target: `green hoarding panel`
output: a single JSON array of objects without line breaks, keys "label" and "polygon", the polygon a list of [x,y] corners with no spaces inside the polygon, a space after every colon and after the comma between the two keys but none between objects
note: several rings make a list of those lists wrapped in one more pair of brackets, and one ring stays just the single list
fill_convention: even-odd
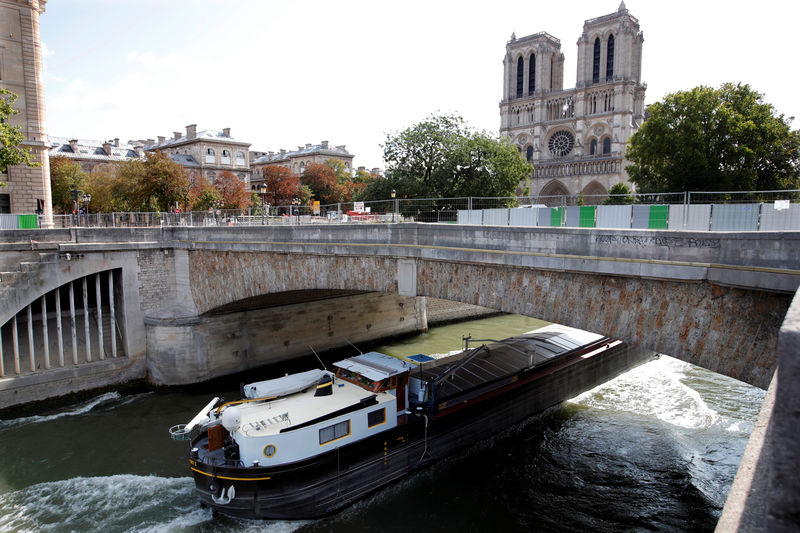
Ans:
[{"label": "green hoarding panel", "polygon": [[18,215],[18,224],[20,229],[34,229],[38,228],[38,219],[37,215]]},{"label": "green hoarding panel", "polygon": [[553,227],[562,227],[562,208],[551,208],[550,211],[551,216],[550,225]]},{"label": "green hoarding panel", "polygon": [[667,229],[668,213],[668,205],[654,205],[650,207],[650,212],[648,228],[651,229]]},{"label": "green hoarding panel", "polygon": [[596,206],[580,206],[580,221],[579,226],[584,227],[591,228],[595,226],[595,220]]}]

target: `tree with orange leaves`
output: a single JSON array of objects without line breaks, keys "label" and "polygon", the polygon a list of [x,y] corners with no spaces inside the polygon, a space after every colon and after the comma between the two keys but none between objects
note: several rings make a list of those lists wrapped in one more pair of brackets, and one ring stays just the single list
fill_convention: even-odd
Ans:
[{"label": "tree with orange leaves", "polygon": [[300,186],[300,178],[296,176],[286,166],[268,166],[263,168],[262,173],[266,187],[265,202],[274,206],[286,206],[291,205],[293,200],[298,194],[298,190]]},{"label": "tree with orange leaves", "polygon": [[220,193],[223,204],[223,209],[239,209],[246,208],[250,203],[251,199],[251,195],[247,188],[246,184],[238,177],[230,171],[223,171],[216,178],[213,185],[216,190]]}]

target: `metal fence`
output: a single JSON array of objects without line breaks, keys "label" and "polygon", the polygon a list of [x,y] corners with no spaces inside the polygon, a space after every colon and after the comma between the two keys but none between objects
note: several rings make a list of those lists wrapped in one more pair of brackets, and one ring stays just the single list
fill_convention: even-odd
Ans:
[{"label": "metal fence", "polygon": [[[146,213],[95,213],[75,215],[54,215],[55,228],[92,227],[227,226],[339,224],[367,224],[413,222],[491,225],[691,230],[740,231],[800,230],[800,190],[779,191],[701,192],[616,195],[570,195],[523,197],[400,198],[363,202],[345,202],[314,207],[297,205],[258,207],[244,209],[199,211],[183,213],[150,212]],[[7,229],[16,222],[10,219],[2,226]]]}]

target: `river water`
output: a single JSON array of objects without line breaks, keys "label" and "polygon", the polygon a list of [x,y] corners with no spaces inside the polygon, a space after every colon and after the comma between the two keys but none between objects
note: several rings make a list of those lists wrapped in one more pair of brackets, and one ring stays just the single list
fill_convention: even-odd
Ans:
[{"label": "river water", "polygon": [[[203,532],[432,531],[713,531],[763,398],[761,390],[668,357],[662,357],[411,476],[330,517],[314,521],[243,521],[217,516],[199,506],[188,471],[186,443],[170,441],[167,430],[171,425],[187,422],[214,394],[236,399],[235,389],[182,392],[149,392],[127,395],[112,392],[33,416],[0,421],[0,531]],[[544,323],[513,314],[434,328],[429,333],[374,348],[390,354],[445,353],[461,347],[461,336],[501,338],[533,329]],[[254,374],[252,382],[295,369],[271,368]]]}]

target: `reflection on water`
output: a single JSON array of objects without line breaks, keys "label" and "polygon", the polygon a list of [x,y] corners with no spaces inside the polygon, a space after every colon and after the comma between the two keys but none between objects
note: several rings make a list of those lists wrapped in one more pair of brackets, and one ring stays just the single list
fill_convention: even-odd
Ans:
[{"label": "reflection on water", "polygon": [[[124,397],[112,392],[47,414],[0,422],[0,531],[9,531],[329,531],[486,530],[535,531],[713,531],[762,400],[764,391],[667,357],[662,357],[405,479],[331,517],[316,521],[241,521],[213,515],[209,509],[200,509],[186,465],[186,445],[169,440],[166,428],[191,418],[213,393],[151,393]],[[431,329],[430,333],[375,349],[393,354],[444,353],[460,348],[462,334],[476,338],[502,338],[536,328],[543,323],[519,316],[501,316]]]}]

